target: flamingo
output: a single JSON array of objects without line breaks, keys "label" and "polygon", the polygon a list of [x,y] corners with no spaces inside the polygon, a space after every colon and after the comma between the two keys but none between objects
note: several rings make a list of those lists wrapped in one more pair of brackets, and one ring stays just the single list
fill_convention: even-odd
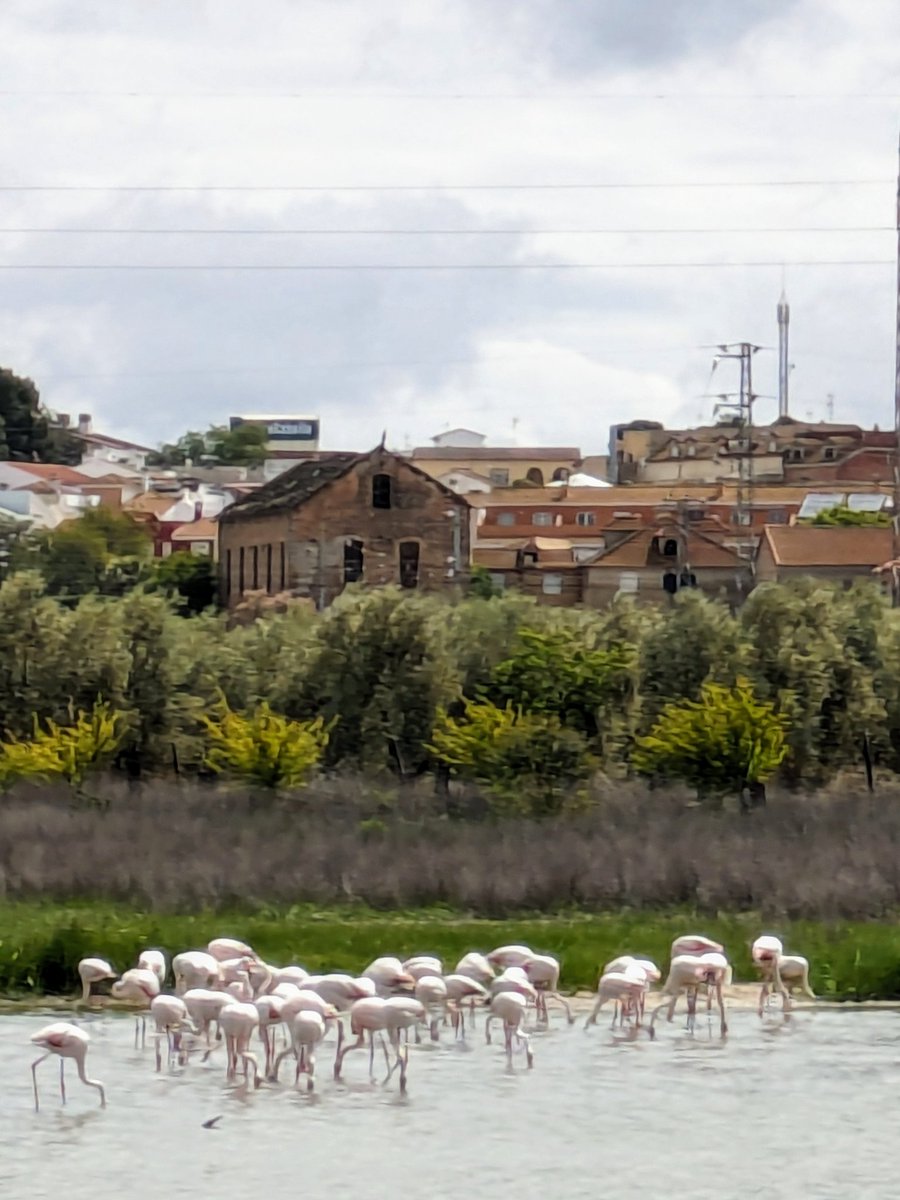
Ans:
[{"label": "flamingo", "polygon": [[35,1111],[39,1112],[39,1102],[36,1070],[38,1065],[53,1053],[60,1057],[60,1089],[62,1104],[66,1102],[64,1075],[64,1063],[67,1058],[74,1060],[80,1080],[86,1085],[98,1089],[100,1096],[100,1107],[106,1107],[105,1089],[102,1083],[87,1076],[85,1068],[85,1060],[90,1038],[85,1031],[68,1022],[55,1022],[31,1035],[31,1042],[41,1047],[46,1052],[32,1063],[33,1084],[35,1105]]},{"label": "flamingo", "polygon": [[204,1036],[208,1047],[210,1043],[210,1030],[213,1022],[219,1023],[221,1010],[235,999],[226,992],[204,988],[193,988],[185,992],[182,998],[199,1036]]},{"label": "flamingo", "polygon": [[225,1005],[221,1010],[219,1016],[219,1023],[225,1038],[227,1057],[226,1082],[234,1082],[237,1073],[238,1059],[242,1062],[245,1081],[248,1081],[247,1071],[248,1063],[252,1064],[254,1071],[254,1087],[260,1087],[259,1069],[257,1059],[248,1049],[253,1031],[259,1026],[259,1014],[254,1004],[237,1001]]},{"label": "flamingo", "polygon": [[492,998],[503,992],[516,992],[524,996],[526,1000],[536,1004],[537,1000],[537,991],[523,968],[514,966],[507,968],[490,983],[489,991]]},{"label": "flamingo", "polygon": [[[396,1057],[394,1065],[389,1069],[385,1082],[389,1082],[395,1070],[399,1070],[399,1085],[401,1093],[405,1093],[407,1084],[408,1050],[408,1029],[414,1025],[418,1031],[418,1025],[427,1022],[427,1013],[421,1002],[414,998],[406,996],[396,996],[388,998],[385,1002],[386,1019],[385,1026],[391,1045]],[[401,1045],[401,1036],[402,1032],[407,1032],[407,1045]]]},{"label": "flamingo", "polygon": [[166,1037],[168,1049],[168,1056],[170,1063],[173,1055],[181,1050],[181,1030],[186,1027],[190,1028],[188,1011],[184,1001],[180,997],[160,994],[150,1001],[150,1014],[156,1024],[156,1069],[158,1073],[161,1069],[161,1053],[160,1044],[162,1037]]},{"label": "flamingo", "polygon": [[446,1022],[448,1002],[448,989],[446,981],[438,975],[423,975],[416,981],[415,992],[415,999],[422,1004],[430,1019],[430,1034],[433,1041],[438,1040],[438,1031],[440,1018]]},{"label": "flamingo", "polygon": [[758,1003],[758,1016],[762,1017],[770,989],[782,995],[783,1012],[789,1011],[790,1004],[789,992],[782,982],[779,972],[779,961],[783,954],[783,944],[778,938],[770,935],[763,935],[754,941],[751,948],[751,957],[754,964],[759,970],[763,980]]},{"label": "flamingo", "polygon": [[513,1041],[517,1041],[524,1046],[528,1069],[533,1068],[533,1056],[528,1035],[523,1032],[523,1025],[527,1002],[523,995],[514,991],[502,991],[493,996],[490,1005],[490,1011],[485,1024],[486,1041],[490,1045],[490,1023],[495,1018],[502,1020],[508,1065],[512,1067]]},{"label": "flamingo", "polygon": [[[626,955],[622,955],[606,964],[601,973],[601,978],[608,974],[625,973],[630,966],[637,966],[644,972],[648,986],[641,995],[639,1003],[640,1018],[644,1018],[646,993],[649,989],[649,985],[660,981],[661,973],[659,969],[652,960]],[[624,1003],[621,1009],[621,1017],[623,1021],[628,1014],[628,1004]],[[616,1000],[616,1008],[618,1009],[620,1003]]]},{"label": "flamingo", "polygon": [[[384,1032],[387,1026],[388,1015],[386,1010],[387,1000],[381,997],[371,996],[356,1000],[350,1007],[350,1032],[356,1036],[356,1042],[346,1044],[337,1051],[334,1067],[334,1080],[340,1080],[344,1059],[348,1053],[365,1047],[367,1033],[369,1037],[369,1068],[370,1078],[374,1078],[374,1060],[375,1034]],[[384,1051],[386,1066],[390,1066],[387,1050],[382,1038],[382,1047]]]},{"label": "flamingo", "polygon": [[494,968],[485,956],[476,952],[470,952],[462,957],[456,966],[454,974],[469,977],[483,986],[488,986],[495,975]]},{"label": "flamingo", "polygon": [[486,957],[492,968],[523,967],[534,957],[533,951],[528,947],[521,945],[506,945],[491,951]]},{"label": "flamingo", "polygon": [[304,1072],[307,1076],[307,1090],[311,1092],[314,1087],[315,1057],[315,1049],[324,1039],[326,1032],[326,1020],[320,1012],[304,1009],[295,1014],[291,1023],[291,1044],[275,1059],[270,1078],[277,1082],[278,1071],[281,1063],[286,1056],[293,1053],[297,1061],[295,1076],[295,1087]]},{"label": "flamingo", "polygon": [[141,951],[138,959],[137,968],[152,970],[157,976],[160,985],[164,986],[167,973],[167,961],[164,952],[154,949]]},{"label": "flamingo", "polygon": [[140,1031],[140,1043],[142,1047],[146,1045],[146,1014],[151,1002],[160,992],[160,983],[155,971],[143,968],[131,968],[123,973],[120,979],[112,985],[111,992],[114,998],[138,1005],[140,1009],[135,1018],[135,1048],[138,1048],[138,1039]]},{"label": "flamingo", "polygon": [[356,1000],[375,996],[375,984],[370,978],[355,978],[347,974],[332,973],[322,976],[311,976],[305,981],[303,991],[314,991],[324,1000],[331,1004],[340,1012],[348,1011]]},{"label": "flamingo", "polygon": [[214,939],[207,944],[206,952],[216,960],[222,962],[238,958],[244,957],[256,960],[257,956],[254,950],[246,944],[237,940],[222,937]]},{"label": "flamingo", "polygon": [[538,1018],[549,1024],[549,1016],[547,1002],[551,998],[559,1002],[565,1011],[567,1020],[570,1026],[575,1020],[569,1004],[558,990],[560,971],[560,965],[557,959],[544,955],[534,955],[524,966],[526,976],[536,989]]},{"label": "flamingo", "polygon": [[410,975],[415,982],[424,976],[435,977],[443,977],[443,967],[440,959],[433,956],[421,955],[405,960],[402,965],[403,971]]},{"label": "flamingo", "polygon": [[465,1037],[465,1018],[462,1002],[468,998],[470,1004],[470,1009],[474,1015],[474,1005],[477,998],[486,1002],[489,998],[489,992],[483,984],[464,974],[451,974],[443,978],[447,991],[453,1029],[455,1035]]},{"label": "flamingo", "polygon": [[371,980],[375,984],[376,994],[386,998],[401,989],[414,985],[415,979],[403,969],[403,965],[397,957],[379,957],[369,964],[362,973],[363,977]]},{"label": "flamingo", "polygon": [[268,994],[258,997],[254,1002],[258,1015],[258,1026],[260,1038],[265,1051],[264,1073],[267,1078],[271,1076],[275,1054],[275,1035],[273,1027],[282,1023],[284,1019],[283,1012],[286,998],[273,994]]},{"label": "flamingo", "polygon": [[[594,1008],[585,1022],[585,1029],[596,1023],[599,1012],[604,1005],[612,1000],[616,1006],[621,1005],[623,1013],[631,1010],[636,1013],[636,1028],[640,1027],[643,1001],[648,985],[648,977],[646,971],[635,960],[625,961],[626,955],[610,964],[623,968],[618,970],[605,970],[599,981]],[[613,1026],[615,1025],[617,1015],[614,1009]]]},{"label": "flamingo", "polygon": [[778,961],[778,970],[782,982],[788,992],[793,988],[797,988],[812,1000],[817,999],[809,984],[809,962],[805,957],[797,955],[780,955]]},{"label": "flamingo", "polygon": [[715,951],[701,954],[675,956],[671,962],[668,976],[662,990],[663,995],[672,999],[663,1001],[656,1009],[651,1017],[650,1036],[653,1037],[655,1020],[662,1008],[668,1007],[667,1020],[672,1021],[678,997],[682,991],[686,992],[688,1008],[688,1029],[693,1032],[697,996],[700,985],[707,986],[707,1009],[711,1010],[713,995],[715,995],[720,1013],[720,1031],[723,1038],[727,1033],[727,1028],[722,987],[730,975],[729,963],[723,954]]},{"label": "flamingo", "polygon": [[672,959],[686,955],[699,955],[710,952],[723,953],[723,946],[702,935],[691,934],[680,936],[673,941],[670,955]]},{"label": "flamingo", "polygon": [[172,961],[172,968],[175,981],[176,994],[184,995],[187,991],[202,988],[209,988],[220,980],[219,962],[216,958],[204,951],[185,951],[175,956]]},{"label": "flamingo", "polygon": [[89,957],[80,960],[77,966],[77,970],[82,984],[82,1003],[89,1003],[92,985],[105,979],[117,979],[117,974],[106,960],[94,957]]},{"label": "flamingo", "polygon": [[270,979],[264,990],[273,991],[281,984],[292,984],[298,987],[302,987],[306,980],[310,978],[310,973],[298,965],[289,965],[281,968],[270,968]]}]

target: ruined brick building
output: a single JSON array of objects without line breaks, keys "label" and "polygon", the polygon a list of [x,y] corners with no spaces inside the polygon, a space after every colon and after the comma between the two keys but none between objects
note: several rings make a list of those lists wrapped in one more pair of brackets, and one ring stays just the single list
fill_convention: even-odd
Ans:
[{"label": "ruined brick building", "polygon": [[219,571],[222,602],[233,608],[245,591],[285,592],[311,598],[319,609],[329,605],[348,583],[362,582],[368,585],[398,584],[405,588],[431,591],[455,586],[466,579],[470,557],[470,511],[468,501],[381,444],[368,454],[336,453],[301,463],[226,509],[219,519]]}]

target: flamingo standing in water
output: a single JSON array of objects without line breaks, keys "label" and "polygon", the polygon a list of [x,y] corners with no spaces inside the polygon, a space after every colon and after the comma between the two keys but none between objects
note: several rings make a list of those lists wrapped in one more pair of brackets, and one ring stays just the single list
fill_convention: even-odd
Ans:
[{"label": "flamingo standing in water", "polygon": [[221,1010],[219,1016],[219,1023],[224,1035],[227,1055],[226,1082],[234,1082],[237,1073],[238,1061],[242,1063],[245,1082],[249,1082],[248,1077],[248,1063],[253,1066],[254,1087],[259,1087],[260,1081],[258,1061],[249,1049],[251,1036],[259,1024],[259,1014],[254,1004],[236,1001],[225,1005]]},{"label": "flamingo standing in water", "polygon": [[448,989],[446,981],[438,975],[430,975],[426,974],[418,977],[415,987],[415,997],[423,1006],[429,1016],[430,1022],[430,1036],[433,1041],[437,1041],[439,1036],[438,1029],[442,1019],[446,1024],[446,1019],[448,1004]]},{"label": "flamingo standing in water", "polygon": [[172,969],[175,980],[175,989],[177,994],[182,995],[191,990],[211,987],[220,981],[220,971],[218,959],[204,951],[185,951],[175,956],[172,961]]},{"label": "flamingo standing in water", "polygon": [[649,983],[646,971],[634,959],[624,956],[608,965],[599,981],[594,1008],[585,1021],[585,1029],[596,1023],[598,1015],[603,1006],[610,1001],[614,1002],[613,1023],[614,1028],[618,1017],[618,1009],[621,1005],[622,1014],[633,1012],[636,1016],[635,1029],[639,1028],[643,1009],[643,1000]]},{"label": "flamingo standing in water", "polygon": [[391,1065],[386,1044],[382,1035],[382,1046],[388,1071],[386,1084],[395,1070],[400,1069],[400,1089],[406,1091],[406,1054],[400,1038],[401,1031],[427,1019],[424,1007],[412,997],[369,997],[355,1002],[350,1009],[351,1032],[356,1035],[356,1041],[339,1049],[335,1060],[334,1077],[339,1080],[346,1053],[364,1048],[367,1034],[369,1042],[369,1064],[370,1078],[374,1078],[375,1035],[387,1033],[392,1047],[395,1052],[395,1064]]},{"label": "flamingo standing in water", "polygon": [[159,979],[154,971],[142,968],[133,968],[124,972],[122,976],[112,987],[111,992],[114,998],[138,1004],[140,1009],[135,1018],[135,1048],[138,1048],[138,1036],[140,1031],[142,1048],[146,1043],[146,1014],[153,999],[159,995],[160,991]]},{"label": "flamingo standing in water", "polygon": [[167,962],[165,954],[161,950],[149,949],[141,952],[137,964],[139,968],[150,970],[156,974],[161,987],[165,985],[167,970]]},{"label": "flamingo standing in water", "polygon": [[476,999],[487,1001],[489,997],[488,989],[476,980],[463,973],[446,975],[443,981],[446,987],[453,1031],[455,1036],[465,1039],[465,1013],[463,1002],[468,999],[474,1019],[474,1007]]},{"label": "flamingo standing in water", "polygon": [[117,974],[106,960],[94,957],[88,957],[79,961],[77,969],[82,985],[82,1003],[89,1003],[92,985],[106,979],[117,979]]},{"label": "flamingo standing in water", "polygon": [[790,995],[782,982],[779,972],[779,960],[783,955],[783,944],[778,938],[770,935],[763,935],[754,941],[751,948],[751,957],[754,964],[759,970],[763,979],[758,1006],[758,1015],[762,1017],[770,989],[782,996],[782,1004],[784,1013],[790,1010]]},{"label": "flamingo standing in water", "polygon": [[567,1022],[571,1025],[575,1020],[569,1004],[558,991],[560,971],[560,965],[557,959],[546,955],[534,955],[523,965],[526,975],[537,991],[537,1017],[545,1023],[549,1025],[548,999],[555,999],[565,1010]]},{"label": "flamingo standing in water", "polygon": [[291,1044],[274,1059],[274,1063],[269,1077],[273,1082],[277,1082],[279,1067],[284,1058],[293,1053],[296,1059],[295,1088],[302,1074],[307,1074],[307,1090],[311,1092],[314,1087],[315,1059],[315,1049],[324,1039],[326,1032],[326,1020],[321,1013],[308,1009],[302,1009],[296,1012],[291,1023]]},{"label": "flamingo standing in water", "polygon": [[64,1066],[66,1058],[74,1060],[80,1078],[83,1083],[99,1091],[101,1108],[106,1106],[105,1090],[102,1083],[87,1076],[85,1068],[85,1060],[90,1038],[85,1031],[68,1022],[55,1022],[31,1035],[31,1041],[46,1051],[32,1065],[35,1111],[39,1111],[39,1103],[36,1067],[53,1053],[60,1057],[60,1089],[62,1104],[66,1102],[64,1075]]},{"label": "flamingo standing in water", "polygon": [[161,1038],[166,1037],[168,1052],[168,1059],[170,1066],[174,1056],[181,1053],[182,1030],[191,1028],[187,1007],[180,997],[160,994],[150,1001],[150,1014],[156,1024],[156,1069],[158,1073],[161,1069]]},{"label": "flamingo standing in water", "polygon": [[812,1000],[817,999],[809,983],[809,962],[805,957],[797,955],[780,955],[778,961],[779,976],[788,993],[795,987]]},{"label": "flamingo standing in water", "polygon": [[528,1069],[533,1068],[533,1055],[531,1049],[529,1036],[523,1031],[523,1026],[527,1003],[526,997],[517,991],[500,991],[491,998],[490,1011],[485,1023],[486,1042],[490,1044],[490,1025],[492,1020],[499,1018],[503,1026],[508,1066],[512,1067],[513,1044],[515,1040],[524,1046]]},{"label": "flamingo standing in water", "polygon": [[723,1037],[727,1034],[727,1026],[722,988],[730,977],[730,965],[724,955],[718,952],[708,952],[699,954],[682,954],[672,959],[667,979],[661,991],[666,998],[653,1012],[650,1025],[650,1037],[654,1037],[654,1025],[657,1016],[662,1009],[668,1007],[667,1020],[672,1021],[679,994],[684,991],[687,998],[688,1018],[687,1029],[693,1033],[699,987],[707,987],[707,1008],[710,1012],[714,995],[718,1005],[720,1014],[720,1032]]}]

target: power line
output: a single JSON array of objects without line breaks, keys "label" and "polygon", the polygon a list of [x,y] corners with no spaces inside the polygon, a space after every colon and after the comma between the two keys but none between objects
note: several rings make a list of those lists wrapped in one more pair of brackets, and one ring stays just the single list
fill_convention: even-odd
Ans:
[{"label": "power line", "polygon": [[857,179],[732,180],[728,181],[693,180],[683,181],[621,181],[550,183],[454,184],[434,183],[415,184],[245,185],[76,185],[72,184],[0,185],[0,192],[15,193],[73,193],[96,192],[131,193],[172,193],[211,192],[246,193],[405,192],[638,190],[643,189],[688,189],[863,186],[885,186],[894,182],[886,178]]},{"label": "power line", "polygon": [[725,100],[746,101],[826,101],[840,103],[852,100],[886,102],[900,100],[900,93],[756,92],[573,92],[560,91],[474,92],[453,91],[433,92],[362,91],[192,91],[69,89],[0,89],[0,98],[53,98],[211,100],[302,100],[343,102],[348,100],[429,101],[482,101],[617,102],[650,101],[656,102]]},{"label": "power line", "polygon": [[867,233],[895,233],[894,226],[837,226],[801,227],[797,226],[741,228],[737,227],[682,227],[660,228],[618,227],[568,229],[548,228],[494,228],[490,229],[428,228],[359,229],[355,228],[242,228],[216,229],[193,227],[154,228],[148,227],[0,227],[0,234],[103,235],[278,236],[528,236],[546,235],[561,236],[598,235],[748,235],[782,233],[812,234]]},{"label": "power line", "polygon": [[772,260],[701,262],[656,262],[644,261],[596,263],[484,263],[462,264],[115,264],[80,263],[76,264],[0,264],[0,271],[48,271],[123,272],[127,271],[168,272],[343,272],[538,271],[552,271],[710,268],[785,267],[896,266],[893,259],[793,260]]}]

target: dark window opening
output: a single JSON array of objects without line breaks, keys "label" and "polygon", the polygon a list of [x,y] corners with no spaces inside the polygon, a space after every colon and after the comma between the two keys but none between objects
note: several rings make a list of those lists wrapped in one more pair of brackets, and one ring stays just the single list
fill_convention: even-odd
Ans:
[{"label": "dark window opening", "polygon": [[677,540],[671,538],[665,540],[662,553],[666,557],[677,557],[678,553],[678,547]]},{"label": "dark window opening", "polygon": [[390,509],[392,505],[392,480],[390,476],[385,474],[375,474],[372,481],[372,507],[378,509]]},{"label": "dark window opening", "polygon": [[364,552],[363,543],[356,539],[346,539],[344,544],[343,561],[344,583],[351,583],[362,579],[364,571]]},{"label": "dark window opening", "polygon": [[562,467],[554,469],[552,476],[552,480],[555,482],[567,482],[570,474],[567,468]]},{"label": "dark window opening", "polygon": [[245,548],[240,546],[239,553],[239,574],[238,589],[239,595],[242,595],[245,589]]},{"label": "dark window opening", "polygon": [[405,588],[416,588],[418,584],[419,562],[420,547],[418,542],[407,541],[399,544],[399,565],[400,585]]},{"label": "dark window opening", "polygon": [[536,486],[542,487],[544,483],[544,479],[542,471],[538,468],[532,466],[527,472],[525,477],[528,482]]},{"label": "dark window opening", "polygon": [[225,598],[230,597],[232,589],[232,552],[230,549],[226,551],[226,557],[224,577],[225,589]]},{"label": "dark window opening", "polygon": [[284,542],[280,542],[280,590],[284,591],[287,585],[286,564],[286,546]]},{"label": "dark window opening", "polygon": [[266,546],[266,590],[267,594],[271,594],[273,589],[273,547],[271,543]]},{"label": "dark window opening", "polygon": [[674,572],[668,571],[663,576],[663,589],[666,593],[673,594],[677,591],[678,585],[677,577]]},{"label": "dark window opening", "polygon": [[255,545],[252,549],[252,584],[253,590],[258,590],[259,586],[259,548]]}]

